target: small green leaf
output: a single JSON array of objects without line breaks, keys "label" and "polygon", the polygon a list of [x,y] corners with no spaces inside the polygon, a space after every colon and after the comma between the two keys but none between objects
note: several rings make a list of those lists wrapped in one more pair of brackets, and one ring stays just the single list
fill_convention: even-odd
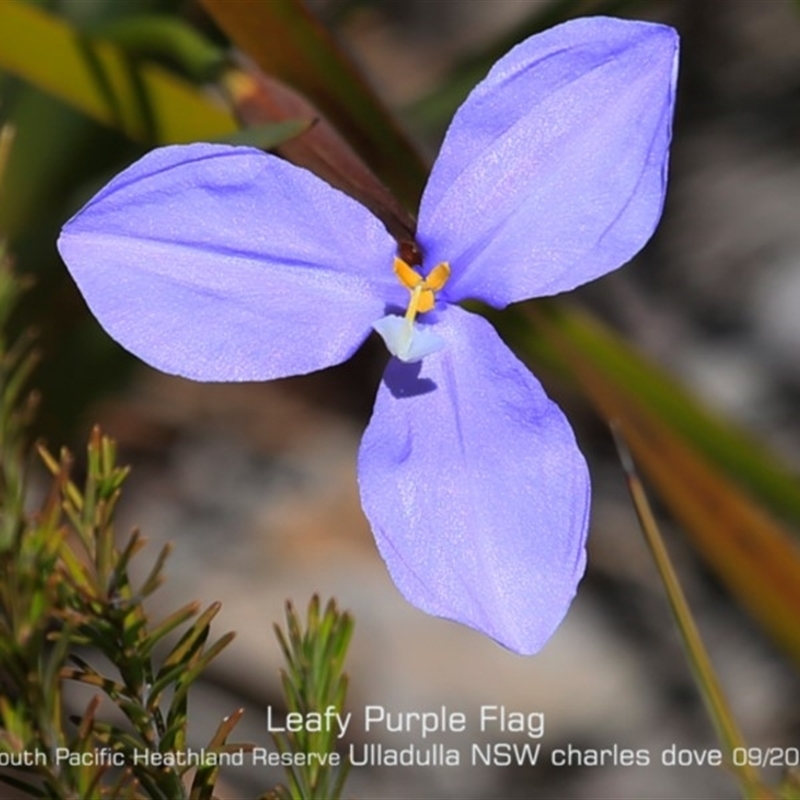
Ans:
[{"label": "small green leaf", "polygon": [[185,663],[203,644],[208,636],[210,623],[220,610],[222,605],[218,602],[211,604],[195,622],[193,626],[185,633],[164,661],[165,668],[181,663]]}]

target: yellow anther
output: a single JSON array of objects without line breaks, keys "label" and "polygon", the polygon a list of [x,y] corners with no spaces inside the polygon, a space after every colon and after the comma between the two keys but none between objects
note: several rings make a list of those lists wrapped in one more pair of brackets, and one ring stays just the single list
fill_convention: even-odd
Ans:
[{"label": "yellow anther", "polygon": [[400,281],[407,289],[412,290],[420,283],[423,282],[422,276],[418,273],[408,264],[402,258],[394,257],[394,271]]},{"label": "yellow anther", "polygon": [[418,313],[424,313],[431,310],[435,304],[435,293],[443,288],[450,274],[450,266],[445,262],[439,263],[425,279],[401,258],[395,256],[394,263],[394,271],[400,281],[412,294],[406,314],[406,319],[413,321]]},{"label": "yellow anther", "polygon": [[444,287],[451,273],[450,267],[447,262],[442,262],[434,267],[425,279],[425,283],[428,288],[435,292],[439,291]]}]

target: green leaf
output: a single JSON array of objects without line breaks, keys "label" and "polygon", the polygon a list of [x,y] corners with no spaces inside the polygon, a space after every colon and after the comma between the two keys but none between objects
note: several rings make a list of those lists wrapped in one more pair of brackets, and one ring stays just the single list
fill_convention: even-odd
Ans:
[{"label": "green leaf", "polygon": [[222,605],[218,602],[214,602],[199,616],[191,628],[183,635],[164,660],[162,669],[167,669],[177,664],[187,663],[192,657],[203,645],[208,637],[211,621],[219,612]]},{"label": "green leaf", "polygon": [[183,80],[152,64],[135,64],[119,48],[108,42],[82,34],[66,22],[27,4],[13,0],[0,2],[0,68],[33,84],[103,124],[120,129],[133,140],[148,143],[170,143],[219,138],[233,133],[238,128],[227,109],[213,106],[206,96]]},{"label": "green leaf", "polygon": [[163,637],[172,632],[173,630],[186,622],[198,613],[199,605],[196,601],[189,603],[168,615],[162,622],[146,635],[139,645],[138,650],[141,656],[148,657],[151,655],[153,649]]}]

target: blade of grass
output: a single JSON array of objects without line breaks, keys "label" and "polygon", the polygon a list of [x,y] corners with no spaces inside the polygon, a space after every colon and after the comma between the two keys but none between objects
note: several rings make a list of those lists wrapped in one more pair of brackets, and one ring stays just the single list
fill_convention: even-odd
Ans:
[{"label": "blade of grass", "polygon": [[725,753],[726,763],[736,776],[746,800],[760,800],[772,796],[760,782],[758,774],[749,764],[740,765],[732,756],[734,750],[747,748],[745,742],[707,652],[652,512],[643,486],[639,478],[631,455],[618,425],[613,420],[610,425],[633,504],[637,514],[644,537],[657,567],[691,667],[710,716]]}]

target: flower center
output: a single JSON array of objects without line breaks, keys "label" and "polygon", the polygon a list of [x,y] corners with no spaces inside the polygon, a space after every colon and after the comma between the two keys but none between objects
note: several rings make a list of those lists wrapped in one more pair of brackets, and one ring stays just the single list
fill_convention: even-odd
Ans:
[{"label": "flower center", "polygon": [[427,326],[420,326],[415,323],[417,315],[432,310],[435,304],[435,293],[441,290],[450,276],[450,266],[445,262],[440,263],[424,278],[405,261],[397,256],[394,260],[394,271],[400,281],[409,291],[411,296],[404,317],[393,315],[384,317],[373,324],[373,328],[381,335],[391,353],[403,362],[415,362],[432,353],[442,349],[445,345],[444,339]]},{"label": "flower center", "polygon": [[412,324],[418,313],[424,313],[432,309],[435,304],[435,293],[441,290],[449,278],[451,270],[448,263],[444,262],[438,264],[425,279],[401,258],[395,256],[393,269],[401,283],[412,293],[405,316],[405,320]]}]

